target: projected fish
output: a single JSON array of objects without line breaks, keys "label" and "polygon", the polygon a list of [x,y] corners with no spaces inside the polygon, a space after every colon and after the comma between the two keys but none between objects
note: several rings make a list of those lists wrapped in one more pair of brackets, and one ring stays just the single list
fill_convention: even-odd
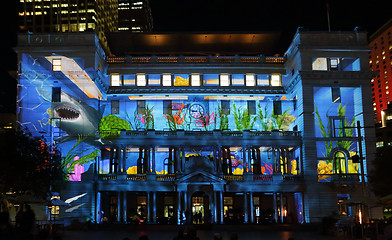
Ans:
[{"label": "projected fish", "polygon": [[56,125],[67,133],[68,135],[56,140],[56,142],[62,142],[75,139],[81,136],[93,136],[98,137],[98,129],[99,123],[101,119],[101,114],[95,109],[84,102],[64,92],[61,92],[60,102],[52,102],[51,111],[54,118],[58,119]]}]

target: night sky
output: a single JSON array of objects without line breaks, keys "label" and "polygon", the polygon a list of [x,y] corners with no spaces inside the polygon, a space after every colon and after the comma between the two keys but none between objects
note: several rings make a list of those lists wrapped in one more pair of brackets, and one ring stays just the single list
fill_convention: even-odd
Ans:
[{"label": "night sky", "polygon": [[[239,0],[235,1],[211,0],[150,0],[153,18],[154,32],[161,32],[265,32],[272,31],[281,33],[281,39],[276,50],[276,54],[284,54],[292,39],[298,27],[303,27],[310,30],[328,31],[327,8],[326,3],[329,3],[330,26],[332,31],[353,30],[357,25],[362,30],[372,34],[392,17],[392,1],[375,1],[369,0],[353,1],[337,0],[291,1]],[[2,42],[0,50],[1,67],[0,78],[2,85],[0,89],[0,112],[8,112],[13,111],[15,80],[9,77],[8,70],[16,70],[16,57],[12,49],[16,44],[16,23],[17,12],[15,7],[14,15],[8,17],[7,21],[14,24],[4,24],[3,28],[6,38],[2,38]]]}]

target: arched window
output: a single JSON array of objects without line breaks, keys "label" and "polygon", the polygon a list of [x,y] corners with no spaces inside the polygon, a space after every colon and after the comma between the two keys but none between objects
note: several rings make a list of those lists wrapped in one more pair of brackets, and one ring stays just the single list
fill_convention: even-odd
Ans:
[{"label": "arched window", "polygon": [[333,173],[336,174],[346,174],[347,172],[347,164],[348,166],[347,158],[347,154],[345,153],[346,152],[341,150],[337,150],[333,152]]}]

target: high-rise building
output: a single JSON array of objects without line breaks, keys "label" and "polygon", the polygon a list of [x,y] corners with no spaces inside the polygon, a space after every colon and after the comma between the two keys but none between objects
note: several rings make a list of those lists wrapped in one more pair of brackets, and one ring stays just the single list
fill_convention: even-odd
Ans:
[{"label": "high-rise building", "polygon": [[129,34],[117,32],[108,37],[110,46],[116,57],[106,57],[94,33],[58,34],[19,34],[16,50],[19,62],[17,120],[30,130],[33,135],[44,136],[49,145],[60,149],[67,163],[63,169],[69,173],[67,185],[60,195],[72,207],[55,211],[56,219],[71,220],[91,215],[99,222],[129,222],[136,212],[144,222],[180,224],[183,220],[193,224],[215,223],[306,223],[318,222],[335,212],[359,222],[370,219],[369,212],[359,202],[367,196],[367,171],[375,155],[375,139],[372,108],[370,80],[371,74],[368,63],[368,41],[366,32],[315,32],[298,30],[284,57],[265,56],[278,37],[267,33],[207,33]]},{"label": "high-rise building", "polygon": [[376,72],[378,74],[371,80],[374,116],[376,123],[377,147],[382,147],[388,145],[392,145],[392,77],[392,19],[391,19],[374,33],[369,37],[369,46],[372,48],[369,56],[369,65],[371,70]]},{"label": "high-rise building", "polygon": [[153,28],[153,23],[150,5],[148,0],[118,0],[118,12],[119,18],[118,31],[144,32],[151,32]]},{"label": "high-rise building", "polygon": [[370,70],[378,72],[377,76],[371,80],[373,100],[373,109],[375,113],[375,118],[376,122],[380,123],[384,120],[385,121],[386,116],[383,110],[387,110],[388,106],[392,101],[392,19],[391,19],[374,33],[370,36],[369,43],[371,50],[369,58]]},{"label": "high-rise building", "polygon": [[101,41],[105,42],[105,33],[117,31],[118,25],[118,0],[52,0],[48,1],[38,0],[19,0],[19,5],[18,9],[19,13],[19,29],[37,33],[68,32],[75,32],[94,31],[98,34]]}]

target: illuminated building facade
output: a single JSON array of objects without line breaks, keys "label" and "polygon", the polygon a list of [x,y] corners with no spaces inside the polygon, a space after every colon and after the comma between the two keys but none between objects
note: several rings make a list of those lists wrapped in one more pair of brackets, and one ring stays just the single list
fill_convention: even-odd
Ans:
[{"label": "illuminated building facade", "polygon": [[[181,223],[182,216],[186,214],[188,223],[252,223],[281,222],[294,223],[317,222],[335,210],[344,215],[358,216],[358,210],[341,204],[344,200],[363,195],[362,188],[366,183],[367,167],[375,151],[373,128],[361,128],[373,124],[371,97],[366,32],[310,32],[298,30],[284,57],[270,57],[262,55],[276,39],[272,34],[118,34],[107,39],[116,57],[107,57],[92,33],[19,35],[17,51],[20,63],[17,116],[19,121],[37,135],[45,134],[49,144],[60,149],[70,173],[66,189],[61,193],[61,199],[71,204],[70,208],[60,208],[58,219],[73,219],[93,215],[98,222],[129,222],[136,212],[147,223]],[[55,42],[62,40],[61,48]]]},{"label": "illuminated building facade", "polygon": [[119,20],[118,29],[119,31],[142,32],[151,32],[153,28],[153,22],[150,5],[148,0],[118,0],[118,10]]}]

